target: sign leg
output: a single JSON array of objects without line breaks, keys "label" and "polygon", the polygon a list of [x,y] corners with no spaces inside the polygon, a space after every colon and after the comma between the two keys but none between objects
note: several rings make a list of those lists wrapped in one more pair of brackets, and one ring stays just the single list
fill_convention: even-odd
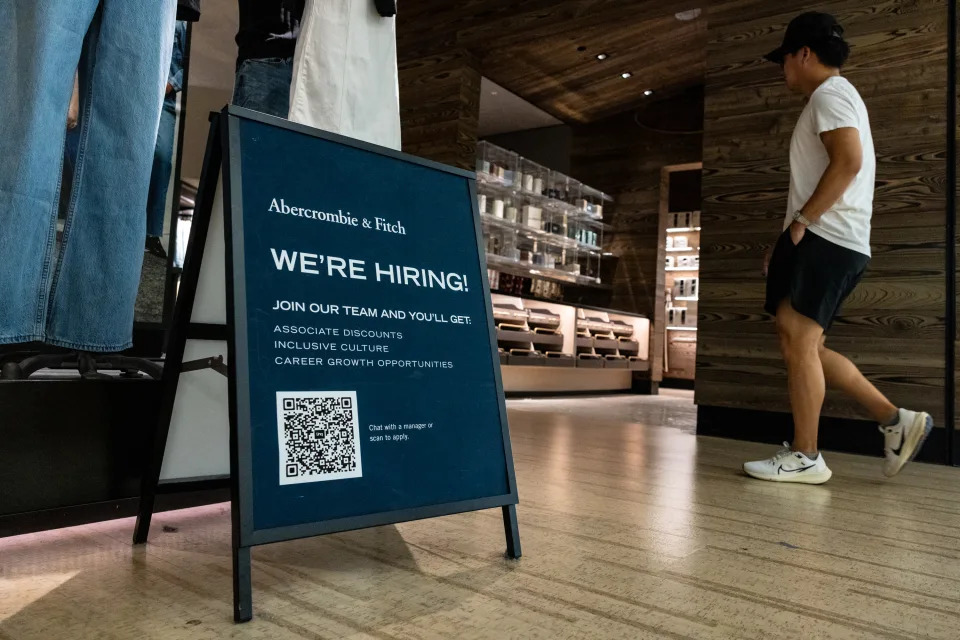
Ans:
[{"label": "sign leg", "polygon": [[507,546],[506,556],[511,559],[519,559],[522,555],[517,514],[515,505],[502,506]]},{"label": "sign leg", "polygon": [[247,622],[252,619],[252,588],[251,565],[251,547],[234,547],[233,554],[234,606],[234,621],[238,623]]},{"label": "sign leg", "polygon": [[162,381],[163,389],[153,442],[148,454],[143,473],[140,499],[133,540],[134,544],[144,544],[148,539],[177,390],[182,362],[200,274],[200,269],[218,181],[222,163],[219,116],[213,116],[211,123],[197,197],[197,202],[180,289],[180,295],[175,304],[173,320],[165,351],[166,357]]}]

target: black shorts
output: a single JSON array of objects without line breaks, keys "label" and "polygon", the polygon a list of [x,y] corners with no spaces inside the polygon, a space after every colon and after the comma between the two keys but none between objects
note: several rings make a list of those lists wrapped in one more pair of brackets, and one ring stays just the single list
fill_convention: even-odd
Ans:
[{"label": "black shorts", "polygon": [[840,312],[842,304],[856,288],[871,259],[863,254],[840,246],[822,238],[808,230],[798,245],[794,245],[788,228],[779,238],[770,261],[767,282],[765,310],[775,316],[782,300],[789,299],[793,308],[801,314],[815,321],[827,332]]}]

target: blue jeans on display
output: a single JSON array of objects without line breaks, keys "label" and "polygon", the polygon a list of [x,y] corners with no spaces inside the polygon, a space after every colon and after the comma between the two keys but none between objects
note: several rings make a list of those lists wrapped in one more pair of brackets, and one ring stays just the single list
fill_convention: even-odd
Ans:
[{"label": "blue jeans on display", "polygon": [[248,59],[241,62],[237,69],[232,104],[246,108],[270,115],[287,118],[289,113],[289,99],[293,68],[293,58],[266,58],[264,59]]},{"label": "blue jeans on display", "polygon": [[176,104],[166,100],[161,111],[160,121],[155,150],[147,204],[147,236],[162,237],[166,210],[168,189],[173,166],[173,156],[174,138],[176,126]]},{"label": "blue jeans on display", "polygon": [[[0,344],[38,341],[73,349],[103,352],[121,351],[131,346],[134,309],[142,264],[146,202],[159,119],[170,64],[176,1],[167,0],[1,0],[0,11],[0,123]],[[78,66],[81,97],[76,163],[61,245],[57,252],[56,225],[64,155],[67,110]]]}]

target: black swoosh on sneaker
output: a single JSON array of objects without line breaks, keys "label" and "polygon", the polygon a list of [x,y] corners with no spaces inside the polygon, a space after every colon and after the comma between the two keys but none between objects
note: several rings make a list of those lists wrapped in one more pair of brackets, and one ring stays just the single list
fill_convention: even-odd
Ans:
[{"label": "black swoosh on sneaker", "polygon": [[897,457],[899,458],[902,450],[905,439],[906,438],[901,438],[901,444],[899,447],[895,448],[891,448],[892,453]]},{"label": "black swoosh on sneaker", "polygon": [[784,469],[782,465],[778,468],[778,473],[793,473],[802,472],[812,468],[816,466],[815,464],[797,469],[789,470]]}]

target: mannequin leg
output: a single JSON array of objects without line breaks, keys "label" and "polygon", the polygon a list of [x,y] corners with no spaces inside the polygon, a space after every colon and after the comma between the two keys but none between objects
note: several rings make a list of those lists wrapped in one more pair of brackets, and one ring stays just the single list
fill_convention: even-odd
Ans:
[{"label": "mannequin leg", "polygon": [[66,124],[75,71],[81,55],[85,34],[97,8],[98,0],[2,0],[0,7],[0,48],[0,174],[0,344],[21,343],[44,340],[49,286],[52,277],[56,227]]},{"label": "mannequin leg", "polygon": [[176,5],[174,0],[105,0],[94,19],[85,44],[81,68],[81,135],[71,203],[68,210],[60,256],[51,288],[46,341],[62,347],[99,352],[120,351],[131,346],[134,309],[142,266],[146,203],[160,116],[172,48]]}]

